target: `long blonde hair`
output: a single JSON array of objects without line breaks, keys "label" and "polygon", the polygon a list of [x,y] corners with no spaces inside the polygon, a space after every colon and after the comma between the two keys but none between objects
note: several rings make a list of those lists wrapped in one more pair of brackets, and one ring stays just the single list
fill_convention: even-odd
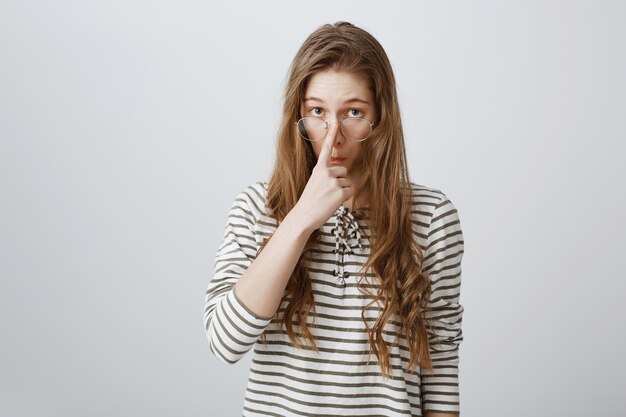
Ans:
[{"label": "long blonde hair", "polygon": [[[365,271],[374,271],[380,282],[379,291],[374,295],[368,290],[373,299],[365,308],[380,301],[384,307],[373,328],[369,328],[363,312],[361,316],[368,330],[368,340],[386,378],[391,374],[389,351],[382,336],[384,325],[395,313],[400,317],[402,329],[410,349],[409,369],[419,363],[421,368],[432,369],[426,328],[429,324],[422,315],[429,299],[431,290],[429,280],[422,274],[423,254],[420,246],[413,236],[411,218],[412,199],[401,120],[394,75],[388,58],[379,42],[368,32],[347,22],[323,25],[309,35],[298,51],[291,64],[285,89],[282,119],[278,134],[275,164],[268,186],[266,205],[269,214],[280,223],[296,204],[308,181],[316,161],[311,144],[299,137],[295,123],[300,118],[299,111],[309,79],[316,72],[330,68],[340,71],[366,74],[377,105],[377,116],[371,136],[363,144],[363,177],[353,196],[353,207],[355,212],[368,195],[371,254],[363,267]],[[284,292],[290,298],[281,322],[294,346],[303,347],[293,330],[292,321],[294,315],[312,349],[317,350],[314,338],[307,327],[307,318],[312,309],[316,315],[311,282],[306,270],[306,254],[319,237],[319,230],[315,230],[308,240]],[[266,239],[259,251],[266,245]],[[266,342],[264,333],[261,339]]]}]

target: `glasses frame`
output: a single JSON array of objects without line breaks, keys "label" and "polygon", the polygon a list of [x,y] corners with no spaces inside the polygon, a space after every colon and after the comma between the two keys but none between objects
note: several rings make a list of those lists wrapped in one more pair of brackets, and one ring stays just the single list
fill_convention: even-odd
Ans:
[{"label": "glasses frame", "polygon": [[[305,140],[311,142],[317,142],[321,141],[325,139],[328,132],[331,124],[337,124],[335,123],[331,123],[319,117],[313,116],[306,116],[302,117],[297,121],[295,123],[299,135]],[[351,118],[342,118],[339,122],[340,129],[344,137],[348,140],[355,142],[362,142],[366,140],[371,136],[373,129],[374,124],[367,119],[363,117]],[[304,119],[317,119],[324,122],[326,125],[326,131],[323,137],[317,140],[313,140],[305,138],[300,131],[298,124]],[[355,140],[350,138],[345,135],[343,128],[343,120],[353,120],[355,119],[360,119],[364,120],[368,123],[370,127],[370,131],[368,135],[363,139],[359,140]]]}]

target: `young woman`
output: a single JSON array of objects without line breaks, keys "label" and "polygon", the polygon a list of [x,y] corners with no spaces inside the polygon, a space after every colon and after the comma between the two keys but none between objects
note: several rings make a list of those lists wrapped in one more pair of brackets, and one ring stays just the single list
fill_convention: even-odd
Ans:
[{"label": "young woman", "polygon": [[458,371],[463,307],[459,303],[464,241],[456,208],[441,190],[410,182],[394,76],[384,49],[371,34],[345,21],[320,27],[307,38],[291,64],[285,95],[274,170],[270,180],[253,182],[237,195],[229,212],[223,241],[217,252],[214,275],[206,293],[204,320],[210,351],[223,362],[233,364],[254,349],[243,409],[243,416],[451,416],[460,414]]}]

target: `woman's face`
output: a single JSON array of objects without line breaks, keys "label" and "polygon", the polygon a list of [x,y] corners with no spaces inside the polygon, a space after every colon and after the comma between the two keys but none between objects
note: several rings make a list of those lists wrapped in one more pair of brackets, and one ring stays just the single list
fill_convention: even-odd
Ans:
[{"label": "woman's face", "polygon": [[[362,168],[362,152],[364,141],[360,142],[351,141],[343,136],[339,124],[342,119],[361,117],[373,123],[376,118],[376,107],[373,95],[370,89],[367,77],[363,75],[329,69],[315,73],[309,80],[300,109],[301,117],[312,116],[321,118],[330,124],[327,134],[332,136],[333,144],[331,157],[346,158],[341,162],[330,162],[331,165],[342,165],[347,168],[349,177],[355,177],[360,175]],[[328,137],[311,143],[316,159],[318,158],[324,142]]]}]

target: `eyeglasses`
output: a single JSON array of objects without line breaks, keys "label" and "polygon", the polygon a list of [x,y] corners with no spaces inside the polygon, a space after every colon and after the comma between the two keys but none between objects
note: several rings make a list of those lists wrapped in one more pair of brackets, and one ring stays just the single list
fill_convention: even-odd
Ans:
[{"label": "eyeglasses", "polygon": [[[300,136],[307,141],[315,142],[324,139],[329,129],[330,124],[321,118],[309,116],[299,119],[296,123]],[[340,128],[343,136],[350,140],[358,142],[366,140],[371,135],[373,124],[364,118],[346,118],[340,121]]]}]

